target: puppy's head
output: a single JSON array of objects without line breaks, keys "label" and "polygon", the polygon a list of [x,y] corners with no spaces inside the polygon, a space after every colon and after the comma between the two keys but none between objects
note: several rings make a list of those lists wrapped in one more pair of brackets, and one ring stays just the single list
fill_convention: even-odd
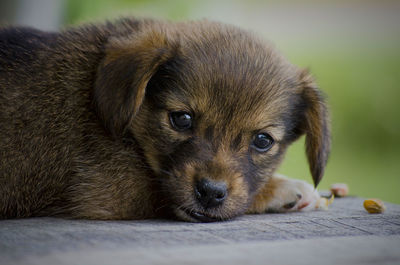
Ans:
[{"label": "puppy's head", "polygon": [[205,21],[171,25],[154,24],[145,26],[141,31],[128,38],[110,40],[105,59],[99,69],[94,98],[98,113],[108,130],[117,138],[131,133],[142,148],[147,162],[161,184],[161,190],[170,203],[171,211],[179,218],[190,221],[211,221],[228,219],[245,212],[257,191],[266,183],[281,161],[288,145],[302,135],[306,133],[306,151],[314,183],[318,184],[323,174],[329,151],[329,129],[326,110],[321,94],[309,74],[291,65],[268,44],[249,33],[233,27]]}]

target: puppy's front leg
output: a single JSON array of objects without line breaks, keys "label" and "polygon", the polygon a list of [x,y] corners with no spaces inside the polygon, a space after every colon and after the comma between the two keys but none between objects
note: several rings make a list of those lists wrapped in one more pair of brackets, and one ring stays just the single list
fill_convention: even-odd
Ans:
[{"label": "puppy's front leg", "polygon": [[276,173],[264,186],[261,190],[255,197],[253,202],[248,212],[249,213],[281,212],[300,211],[309,211],[317,208],[319,204],[320,196],[317,191],[313,186],[304,181],[287,178]]}]

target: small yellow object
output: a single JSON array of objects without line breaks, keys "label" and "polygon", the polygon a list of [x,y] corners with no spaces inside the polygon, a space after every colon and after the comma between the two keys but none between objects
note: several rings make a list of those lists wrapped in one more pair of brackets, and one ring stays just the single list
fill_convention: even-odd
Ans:
[{"label": "small yellow object", "polygon": [[380,213],[384,212],[386,208],[381,200],[377,199],[368,199],[364,201],[363,205],[365,209],[366,209],[368,213]]},{"label": "small yellow object", "polygon": [[326,210],[328,210],[328,206],[334,201],[334,197],[336,197],[332,194],[330,198],[329,197],[329,201],[327,198],[323,197],[319,198],[318,202],[316,206],[317,209]]}]

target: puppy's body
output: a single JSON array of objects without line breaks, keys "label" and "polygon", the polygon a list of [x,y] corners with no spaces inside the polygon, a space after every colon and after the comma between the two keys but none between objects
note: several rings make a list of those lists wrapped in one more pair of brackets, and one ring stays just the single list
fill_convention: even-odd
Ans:
[{"label": "puppy's body", "polygon": [[[210,22],[199,22],[172,24],[148,20],[124,19],[113,24],[93,25],[68,30],[61,33],[46,33],[30,29],[12,28],[0,30],[0,218],[52,215],[60,215],[79,218],[108,219],[141,219],[171,213],[184,220],[203,221],[227,219],[247,211],[262,212],[268,209],[275,192],[273,173],[280,162],[287,146],[302,134],[307,133],[307,152],[316,184],[322,176],[329,147],[329,134],[323,102],[310,77],[289,64],[270,47],[248,33],[232,27]],[[203,179],[225,184],[224,201],[212,207],[199,198],[198,184]],[[260,131],[273,135],[275,143],[268,152],[259,152],[250,147],[255,135]],[[193,123],[186,131],[171,127],[171,113],[190,113]],[[291,198],[282,198],[282,206],[290,202]],[[255,196],[261,191],[269,196]]]}]

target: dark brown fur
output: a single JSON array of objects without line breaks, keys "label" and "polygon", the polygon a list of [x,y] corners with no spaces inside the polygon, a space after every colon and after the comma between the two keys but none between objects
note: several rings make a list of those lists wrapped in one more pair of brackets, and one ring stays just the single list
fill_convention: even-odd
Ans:
[{"label": "dark brown fur", "polygon": [[[0,218],[58,215],[77,218],[104,219],[140,219],[169,214],[185,220],[194,220],[185,214],[189,211],[198,211],[217,220],[228,219],[246,212],[253,203],[255,195],[267,188],[266,194],[272,193],[268,186],[269,180],[282,159],[288,145],[305,133],[307,154],[315,186],[322,178],[329,151],[329,129],[326,109],[321,95],[309,74],[290,64],[268,44],[247,32],[231,26],[205,21],[181,23],[167,23],[150,20],[123,19],[117,22],[69,29],[60,33],[49,33],[23,28],[0,29]],[[193,187],[202,176],[226,183],[229,195],[222,206],[205,210],[195,201]],[[168,112],[183,110],[194,114],[193,129],[179,133],[170,126]],[[255,132],[266,131],[275,137],[275,144],[267,153],[258,153],[249,147]]]}]

